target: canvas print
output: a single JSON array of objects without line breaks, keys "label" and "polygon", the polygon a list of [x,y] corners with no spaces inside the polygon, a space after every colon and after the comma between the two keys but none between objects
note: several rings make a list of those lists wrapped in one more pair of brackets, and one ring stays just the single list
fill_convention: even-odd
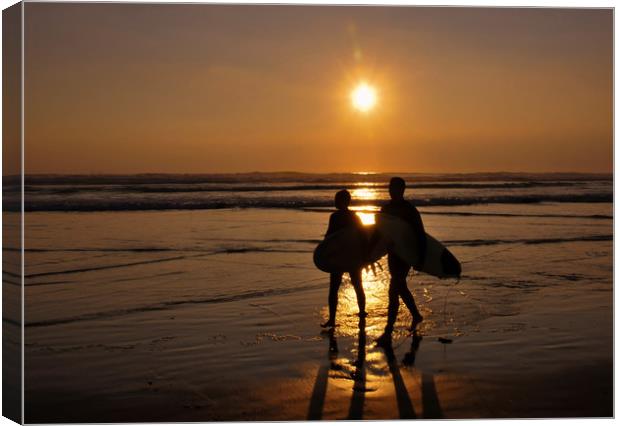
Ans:
[{"label": "canvas print", "polygon": [[24,2],[3,11],[3,415],[21,423],[165,422],[262,420],[555,418],[613,416],[613,9],[375,6],[80,3]]}]

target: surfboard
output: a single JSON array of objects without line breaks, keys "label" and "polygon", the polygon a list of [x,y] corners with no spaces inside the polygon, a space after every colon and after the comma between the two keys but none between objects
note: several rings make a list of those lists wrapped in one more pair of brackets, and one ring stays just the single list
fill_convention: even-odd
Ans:
[{"label": "surfboard", "polygon": [[387,241],[380,236],[372,240],[374,243],[373,247],[369,247],[369,241],[374,232],[374,225],[370,225],[361,230],[355,227],[346,228],[328,235],[315,249],[313,256],[314,263],[317,268],[325,272],[348,272],[360,269],[369,264],[377,261],[387,253]]},{"label": "surfboard", "polygon": [[424,264],[420,267],[419,262],[420,248],[412,226],[405,221],[399,218],[388,214],[381,213],[376,215],[376,229],[387,242],[389,249],[404,261],[410,265],[419,267],[419,271],[441,278],[447,278],[460,277],[461,271],[461,265],[455,256],[442,244],[432,236],[426,233],[427,245],[427,249]]},{"label": "surfboard", "polygon": [[[376,215],[376,225],[365,226],[363,231],[355,227],[346,228],[329,235],[317,246],[314,252],[313,259],[317,268],[325,272],[347,272],[355,270],[377,261],[387,254],[388,248],[411,266],[420,267],[419,271],[441,278],[461,277],[461,266],[458,260],[445,246],[427,232],[427,250],[424,265],[418,266],[420,249],[413,229],[409,223],[397,217],[381,213]],[[371,248],[368,243],[376,231],[377,235],[372,240],[374,244]]]}]

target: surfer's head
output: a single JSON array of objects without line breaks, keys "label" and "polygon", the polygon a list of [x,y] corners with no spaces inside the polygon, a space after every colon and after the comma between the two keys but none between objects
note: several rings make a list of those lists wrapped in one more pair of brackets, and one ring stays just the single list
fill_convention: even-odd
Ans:
[{"label": "surfer's head", "polygon": [[348,190],[339,190],[335,195],[335,205],[337,209],[342,210],[346,210],[348,207],[351,201],[351,196]]},{"label": "surfer's head", "polygon": [[398,177],[394,177],[390,179],[389,190],[389,194],[393,200],[401,200],[404,198],[404,194],[406,186],[405,182],[402,178]]}]

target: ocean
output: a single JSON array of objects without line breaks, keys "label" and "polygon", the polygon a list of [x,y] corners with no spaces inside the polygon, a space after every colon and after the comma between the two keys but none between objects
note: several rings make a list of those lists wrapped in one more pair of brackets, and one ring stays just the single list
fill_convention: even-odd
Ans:
[{"label": "ocean", "polygon": [[[312,174],[284,172],[198,175],[47,175],[25,176],[25,210],[30,211],[102,211],[240,208],[291,208],[332,207],[334,191],[347,188],[353,191],[353,205],[376,205],[388,199],[387,184],[391,175],[368,173]],[[596,174],[570,174],[564,173],[542,174],[492,173],[442,175],[401,173],[400,176],[409,181],[417,206],[460,206],[486,204],[511,204],[557,202],[612,202],[612,175]],[[9,199],[7,205],[9,210],[20,210],[20,203]]]},{"label": "ocean", "polygon": [[[410,316],[401,305],[394,346],[396,362],[372,344],[385,323],[389,277],[385,258],[363,275],[369,315],[366,325],[359,327],[354,293],[346,278],[341,290],[336,332],[329,336],[318,325],[326,319],[328,276],[314,267],[311,253],[324,234],[335,191],[345,188],[351,190],[354,208],[366,223],[372,223],[374,213],[388,199],[387,186],[391,174],[309,174],[288,172],[203,175],[38,175],[25,177],[25,325],[27,422],[71,421],[300,420],[311,418],[396,418],[413,413],[418,417],[445,418],[611,415],[613,308],[613,181],[611,175],[490,173],[442,175],[399,173],[408,183],[406,197],[418,206],[427,231],[445,244],[463,263],[461,280],[442,280],[419,273],[411,274],[408,283],[425,318],[416,336],[407,331]],[[5,209],[16,215],[22,205],[10,190],[4,200]],[[14,253],[20,248],[5,246],[5,253]],[[5,178],[5,189],[15,182]]]}]

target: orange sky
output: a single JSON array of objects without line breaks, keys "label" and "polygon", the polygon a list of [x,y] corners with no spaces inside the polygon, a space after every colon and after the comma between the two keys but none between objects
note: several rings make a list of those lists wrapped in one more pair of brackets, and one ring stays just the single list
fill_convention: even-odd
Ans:
[{"label": "orange sky", "polygon": [[[612,10],[359,7],[162,5],[26,3],[26,53],[25,108],[26,173],[126,173],[159,172],[182,173],[297,170],[310,172],[363,171],[459,172],[490,171],[612,171]],[[352,109],[349,94],[360,78],[376,86],[379,102],[367,115]]]}]

